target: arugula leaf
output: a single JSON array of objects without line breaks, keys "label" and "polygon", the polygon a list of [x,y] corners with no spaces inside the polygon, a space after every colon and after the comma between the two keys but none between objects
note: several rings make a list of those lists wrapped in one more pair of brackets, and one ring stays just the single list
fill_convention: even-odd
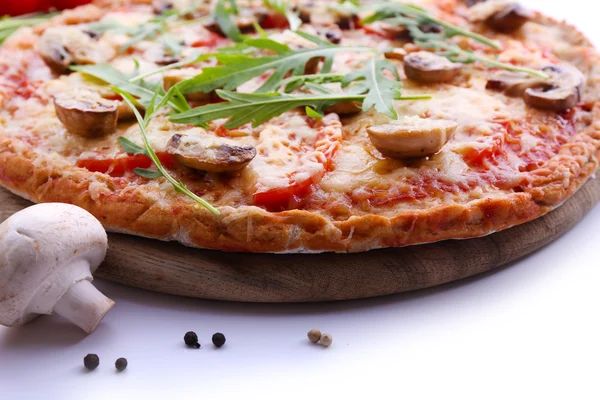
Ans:
[{"label": "arugula leaf", "polygon": [[182,16],[175,10],[169,10],[157,16],[138,26],[132,29],[126,27],[120,28],[123,32],[131,36],[131,38],[119,48],[119,54],[124,52],[137,43],[144,40],[153,40],[160,36],[165,36],[169,23],[175,21]]},{"label": "arugula leaf", "polygon": [[217,90],[217,95],[228,102],[205,105],[183,113],[172,115],[169,120],[176,123],[183,123],[200,125],[221,118],[231,118],[224,126],[229,129],[241,126],[249,122],[253,122],[253,126],[257,126],[271,119],[295,108],[303,106],[310,106],[318,113],[322,113],[324,109],[338,102],[345,101],[360,101],[366,96],[360,95],[343,93],[335,94],[284,94],[276,92],[272,93],[240,93],[222,90]]},{"label": "arugula leaf", "polygon": [[230,8],[226,7],[224,0],[218,0],[213,13],[213,17],[215,21],[219,27],[222,33],[234,41],[239,42],[243,41],[243,36],[241,32],[235,23],[231,18],[233,14],[237,13],[237,7],[235,7],[235,3],[230,3]]},{"label": "arugula leaf", "polygon": [[218,49],[218,53],[204,54],[193,56],[188,59],[162,67],[156,69],[134,77],[130,79],[130,82],[135,82],[160,73],[198,63],[205,60],[213,59],[219,54],[246,54],[248,49],[263,49],[270,50],[278,54],[282,54],[292,50],[288,46],[275,41],[271,39],[260,37],[262,38],[245,38],[243,42],[238,43],[234,46],[227,47]]},{"label": "arugula leaf", "polygon": [[119,71],[107,64],[99,64],[95,65],[73,66],[71,70],[80,72],[94,77],[120,89],[120,90],[129,94],[137,98],[137,102],[147,108],[155,96],[162,102],[165,98],[168,105],[174,110],[180,112],[188,110],[189,106],[182,95],[178,94],[178,89],[172,88],[172,94],[168,96],[165,93],[160,84],[155,84],[144,81],[131,82],[130,77]]},{"label": "arugula leaf", "polygon": [[120,137],[119,136],[118,141],[121,146],[126,152],[126,153],[136,155],[147,155],[147,153],[145,149],[125,137]]},{"label": "arugula leaf", "polygon": [[305,109],[306,115],[312,118],[319,119],[323,118],[323,114],[319,113],[310,107],[306,105]]},{"label": "arugula leaf", "polygon": [[15,17],[10,17],[6,16],[0,18],[0,45],[10,36],[17,30],[22,27],[30,26],[34,26],[42,23],[47,21],[51,18],[58,14],[56,13],[50,13],[46,14],[36,14],[27,16]]},{"label": "arugula leaf", "polygon": [[133,172],[140,176],[149,179],[155,179],[163,176],[163,175],[160,171],[156,170],[140,168],[135,168]]},{"label": "arugula leaf", "polygon": [[295,33],[299,36],[316,44],[322,47],[338,47],[338,46],[329,41],[303,31],[296,31]]},{"label": "arugula leaf", "polygon": [[[468,37],[480,43],[496,49],[500,49],[498,43],[484,36],[446,22],[436,18],[431,15],[424,9],[413,5],[407,4],[386,2],[375,5],[371,5],[368,9],[376,11],[372,15],[362,20],[361,23],[366,24],[381,20],[385,20],[389,18],[406,18],[410,21],[414,21],[420,26],[428,24],[433,24],[443,28],[443,37],[448,38],[456,36],[461,36]],[[401,21],[401,19],[396,19],[396,21]]]},{"label": "arugula leaf", "polygon": [[[152,148],[148,138],[146,131],[156,111],[168,104],[170,100],[168,95],[162,97],[162,101],[156,102],[160,95],[158,92],[153,97],[147,107],[145,116],[143,118],[135,105],[136,101],[130,94],[117,88],[113,88],[114,91],[122,96],[124,101],[132,110],[138,122],[145,149],[144,154],[148,156],[153,162],[157,170],[152,170],[137,168],[134,171],[140,176],[151,179],[162,176],[174,186],[175,190],[186,195],[198,203],[206,208],[216,216],[220,215],[220,212],[209,203],[192,192],[182,183],[173,178],[163,166],[155,152]],[[119,139],[119,143],[126,143],[130,150],[136,148],[139,152],[139,146],[130,147],[133,142]]]},{"label": "arugula leaf", "polygon": [[289,51],[275,56],[253,57],[242,54],[218,54],[214,56],[221,65],[213,67],[207,67],[203,69],[201,74],[191,79],[178,84],[182,93],[204,92],[208,93],[216,89],[233,90],[244,83],[269,71],[274,72],[256,92],[263,93],[275,90],[281,85],[281,81],[290,73],[295,76],[304,74],[305,67],[309,60],[316,58],[325,58],[326,65],[328,60],[332,60],[335,54],[343,52],[371,52],[375,50],[365,47],[318,47],[318,48]]},{"label": "arugula leaf", "polygon": [[[363,112],[372,108],[397,120],[398,115],[394,107],[394,101],[400,94],[402,84],[395,64],[386,59],[377,59],[373,56],[364,68],[351,72],[344,77],[342,84],[344,87],[355,81],[361,81],[350,89],[352,93],[365,93],[367,94],[363,102]],[[385,69],[389,71],[395,76],[396,80],[389,79],[384,74]]]},{"label": "arugula leaf", "polygon": [[299,17],[297,13],[292,10],[285,0],[263,0],[264,5],[268,8],[272,10],[281,15],[285,16],[288,21],[291,30],[296,32],[301,25],[302,25],[302,21]]},{"label": "arugula leaf", "polygon": [[[337,93],[310,83],[306,85],[318,93],[304,94],[288,94],[276,92],[266,93],[240,93],[222,90],[217,90],[217,95],[227,102],[218,103],[197,107],[183,113],[177,113],[170,116],[170,121],[176,123],[202,125],[214,120],[224,118],[231,118],[224,126],[229,129],[235,128],[252,121],[254,128],[273,118],[298,107],[310,107],[315,114],[323,114],[326,108],[340,102],[355,101],[364,101],[367,95],[352,93]],[[401,96],[397,94],[396,100],[416,100],[431,99],[430,95]]]},{"label": "arugula leaf", "polygon": [[[425,49],[430,49],[454,62],[465,63],[471,63],[477,61],[484,63],[491,67],[496,67],[511,71],[521,72],[547,79],[548,75],[540,71],[532,69],[499,62],[480,55],[468,50],[463,49],[449,40],[456,36],[466,37],[495,49],[500,49],[498,43],[482,35],[467,30],[431,16],[425,9],[410,4],[392,3],[382,3],[374,7],[375,12],[370,16],[364,19],[361,23],[371,23],[377,21],[381,21],[406,27],[410,33],[416,45]],[[421,30],[422,25],[433,24],[438,26],[443,30],[439,33],[428,33]]]},{"label": "arugula leaf", "polygon": [[478,61],[484,63],[490,67],[494,67],[516,72],[520,72],[539,77],[543,79],[549,79],[548,75],[541,71],[511,64],[503,63],[480,55],[472,51],[463,49],[457,45],[439,38],[437,34],[428,34],[423,32],[416,26],[407,26],[413,37],[415,44],[423,48],[432,50],[437,54],[445,57],[453,62],[467,64]]},{"label": "arugula leaf", "polygon": [[281,87],[283,87],[285,93],[290,93],[297,89],[298,89],[310,82],[317,84],[331,83],[342,82],[346,76],[342,74],[329,73],[327,74],[313,74],[294,76],[286,79],[281,82]]}]

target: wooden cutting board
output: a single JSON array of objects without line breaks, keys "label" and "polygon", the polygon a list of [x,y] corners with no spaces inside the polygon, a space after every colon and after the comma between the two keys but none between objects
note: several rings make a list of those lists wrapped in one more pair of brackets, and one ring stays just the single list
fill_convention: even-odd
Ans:
[{"label": "wooden cutting board", "polygon": [[[379,296],[438,285],[485,272],[520,258],[549,243],[573,227],[600,199],[600,179],[593,179],[560,208],[533,222],[482,238],[441,242],[426,245],[380,250],[356,254],[287,255],[228,253],[187,248],[182,245],[118,234],[109,234],[109,250],[105,263],[95,272],[98,277],[128,285],[171,294],[211,299],[256,302],[292,302],[338,300]],[[0,188],[0,222],[31,203]]]}]

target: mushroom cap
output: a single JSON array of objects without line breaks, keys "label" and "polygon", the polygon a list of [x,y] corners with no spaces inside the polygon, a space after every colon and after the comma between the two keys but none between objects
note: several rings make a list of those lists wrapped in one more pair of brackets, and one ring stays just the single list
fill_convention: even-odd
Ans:
[{"label": "mushroom cap", "polygon": [[98,64],[112,59],[115,55],[115,50],[103,42],[99,42],[93,38],[87,33],[81,29],[73,26],[62,26],[58,27],[50,27],[43,33],[38,44],[38,50],[45,63],[53,70],[57,73],[66,73],[71,65]]},{"label": "mushroom cap", "polygon": [[404,70],[407,77],[414,81],[425,83],[435,83],[446,82],[451,80],[458,75],[462,67],[462,64],[454,63],[444,57],[425,51],[418,51],[420,52],[411,53],[404,58]]},{"label": "mushroom cap", "polygon": [[98,220],[86,211],[74,205],[59,203],[47,203],[32,206],[15,214],[0,225],[0,324],[11,326],[25,323],[39,314],[50,314],[57,302],[72,285],[83,280],[92,281],[92,274],[104,259],[108,247],[106,232]]},{"label": "mushroom cap", "polygon": [[415,116],[406,116],[401,119],[386,124],[369,126],[367,132],[372,143],[384,156],[401,159],[403,158],[424,157],[432,155],[440,151],[443,146],[448,142],[456,130],[458,126],[454,121],[439,119],[426,119]]},{"label": "mushroom cap", "polygon": [[55,110],[57,117],[65,127],[69,133],[87,138],[97,138],[106,136],[116,131],[118,119],[118,102],[104,99],[99,93],[86,89],[75,89],[56,94],[54,101]]},{"label": "mushroom cap", "polygon": [[535,108],[560,112],[564,111],[575,106],[581,99],[581,95],[585,81],[584,75],[574,66],[567,64],[549,66],[541,69],[551,77],[548,81],[542,82],[525,90],[524,95],[524,99],[527,104]]},{"label": "mushroom cap", "polygon": [[196,136],[175,134],[168,143],[166,148],[166,152],[174,157],[182,164],[188,167],[202,171],[213,172],[231,172],[240,170],[246,167],[257,154],[256,148],[252,146],[239,146],[233,141],[224,138],[212,136]]}]

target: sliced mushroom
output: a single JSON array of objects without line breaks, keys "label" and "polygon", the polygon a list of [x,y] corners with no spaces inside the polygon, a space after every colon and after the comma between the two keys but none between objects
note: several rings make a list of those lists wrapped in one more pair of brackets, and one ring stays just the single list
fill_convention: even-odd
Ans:
[{"label": "sliced mushroom", "polygon": [[522,97],[527,104],[535,108],[560,112],[573,107],[581,100],[581,93],[584,83],[584,76],[578,69],[571,65],[567,64],[552,65],[542,68],[542,71],[549,75],[549,79],[534,77],[521,73],[502,71],[498,73],[487,82],[486,88],[492,90],[497,90],[502,91],[509,96]]},{"label": "sliced mushroom", "polygon": [[327,108],[326,111],[328,113],[335,113],[341,115],[348,115],[357,113],[361,111],[362,107],[360,102],[352,101],[347,101],[343,102],[339,102]]},{"label": "sliced mushroom", "polygon": [[298,2],[297,10],[301,19],[304,23],[309,23],[315,26],[329,26],[334,24],[345,30],[349,29],[353,29],[355,16],[349,11],[345,11],[339,7],[333,8],[328,5],[327,2],[316,0],[303,0]]},{"label": "sliced mushroom", "polygon": [[421,51],[420,52],[412,53],[404,57],[404,71],[408,78],[415,81],[425,83],[435,83],[446,82],[451,80],[458,75],[463,65],[452,62],[446,58],[429,52]]},{"label": "sliced mushroom", "polygon": [[533,13],[516,2],[511,0],[491,0],[473,5],[469,11],[468,18],[473,22],[483,22],[494,29],[503,32],[512,32],[522,27],[527,22],[533,18]]},{"label": "sliced mushroom", "polygon": [[237,171],[246,167],[257,154],[256,148],[252,146],[238,146],[231,141],[223,138],[210,136],[203,137],[175,134],[171,139],[167,145],[166,152],[174,157],[182,164],[191,168],[203,171],[220,173]]},{"label": "sliced mushroom", "polygon": [[523,96],[523,95],[527,89],[539,83],[544,81],[543,79],[534,77],[524,73],[501,70],[492,76],[487,82],[486,89],[505,92],[504,93],[509,96],[516,97]]},{"label": "sliced mushroom", "polygon": [[38,44],[38,50],[42,58],[51,69],[58,73],[64,73],[68,71],[69,66],[75,65],[96,64],[107,62],[115,56],[115,50],[108,45],[92,37],[87,33],[81,29],[70,26],[61,26],[47,29],[42,35]]},{"label": "sliced mushroom", "polygon": [[118,116],[118,109],[116,101],[107,100],[103,98],[97,93],[93,91],[85,89],[78,89],[57,94],[54,100],[55,111],[57,116],[69,133],[88,138],[96,138],[108,135],[116,131]]},{"label": "sliced mushroom", "polygon": [[155,14],[161,14],[165,12],[170,10],[174,10],[180,13],[189,12],[195,5],[195,0],[152,0],[152,4],[153,10]]},{"label": "sliced mushroom", "polygon": [[438,153],[448,141],[457,129],[457,124],[453,121],[437,119],[425,119],[415,116],[411,116],[387,124],[370,126],[367,129],[372,144],[384,155],[391,158],[409,158],[429,156]]},{"label": "sliced mushroom", "polygon": [[143,55],[144,60],[156,64],[160,66],[165,66],[170,65],[176,63],[180,61],[179,57],[176,56],[162,45],[158,45],[147,48]]},{"label": "sliced mushroom", "polygon": [[576,68],[567,64],[559,66],[551,66],[541,69],[552,77],[550,81],[542,82],[525,90],[524,95],[524,99],[527,104],[535,108],[560,112],[576,106],[581,100],[581,94],[584,83],[584,75]]},{"label": "sliced mushroom", "polygon": [[394,48],[387,51],[383,54],[386,58],[394,60],[398,60],[403,61],[405,57],[406,57],[408,53],[402,48]]}]

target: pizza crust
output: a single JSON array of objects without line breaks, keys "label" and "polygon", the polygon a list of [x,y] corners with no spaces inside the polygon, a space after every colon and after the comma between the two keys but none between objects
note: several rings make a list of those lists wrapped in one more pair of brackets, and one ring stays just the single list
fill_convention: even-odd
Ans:
[{"label": "pizza crust", "polygon": [[[464,239],[482,236],[533,220],[561,205],[597,171],[600,155],[600,106],[595,105],[592,113],[593,121],[586,130],[575,135],[561,147],[557,154],[531,173],[531,179],[521,192],[471,201],[467,203],[441,205],[422,210],[404,211],[390,217],[371,214],[351,217],[343,221],[335,221],[313,212],[302,210],[270,212],[254,206],[220,207],[221,215],[216,217],[187,198],[150,186],[129,186],[125,180],[87,171],[34,152],[19,139],[0,133],[0,183],[15,193],[34,202],[62,202],[75,204],[89,211],[98,218],[109,231],[133,234],[168,241],[178,241],[189,246],[227,251],[288,253],[357,252],[387,247],[412,245],[448,239]],[[574,46],[565,57],[582,69],[588,78],[587,96],[596,96],[600,83],[600,56],[574,27],[544,17],[544,23],[553,23]]]}]

